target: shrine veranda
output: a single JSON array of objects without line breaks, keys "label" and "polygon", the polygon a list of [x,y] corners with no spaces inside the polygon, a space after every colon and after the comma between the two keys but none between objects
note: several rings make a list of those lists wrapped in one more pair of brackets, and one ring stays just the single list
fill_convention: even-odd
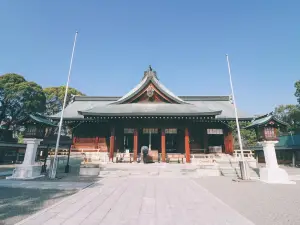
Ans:
[{"label": "shrine veranda", "polygon": [[[191,161],[191,154],[202,153],[221,153],[232,154],[234,150],[234,138],[232,134],[232,130],[227,122],[235,120],[234,107],[229,96],[177,96],[165,87],[159,80],[155,72],[150,66],[149,70],[144,72],[144,76],[138,85],[122,97],[113,97],[107,96],[101,97],[95,96],[75,96],[72,101],[66,108],[64,114],[64,123],[72,130],[73,142],[71,149],[71,153],[84,153],[89,154],[106,153],[111,162],[119,153],[125,153],[130,155],[130,162],[137,161],[140,156],[141,146],[147,146],[151,151],[152,157],[154,161],[166,162],[173,157],[188,163]],[[251,121],[252,117],[239,111],[239,121]],[[53,120],[59,120],[60,112],[52,117]]]}]

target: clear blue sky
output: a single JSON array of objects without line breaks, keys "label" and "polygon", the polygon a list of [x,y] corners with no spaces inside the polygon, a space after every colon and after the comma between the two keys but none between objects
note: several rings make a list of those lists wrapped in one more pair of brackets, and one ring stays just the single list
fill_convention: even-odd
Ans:
[{"label": "clear blue sky", "polygon": [[299,80],[300,64],[300,1],[263,1],[259,0],[249,1],[220,1],[159,0],[145,1],[135,0],[125,1],[121,0],[107,1],[93,0],[85,1],[65,0],[37,1],[39,0],[22,1],[0,0],[0,25],[1,29],[0,42],[0,74],[11,72],[19,73],[29,80],[37,82],[44,87],[64,85],[66,81],[74,35],[77,28],[79,33],[74,62],[71,85],[88,95],[123,95],[140,81],[149,64],[156,70],[161,81],[177,95],[229,95],[230,91],[225,53],[229,53],[230,58],[238,108],[251,113],[265,113],[274,109],[274,105],[296,103],[294,95],[294,81]]}]

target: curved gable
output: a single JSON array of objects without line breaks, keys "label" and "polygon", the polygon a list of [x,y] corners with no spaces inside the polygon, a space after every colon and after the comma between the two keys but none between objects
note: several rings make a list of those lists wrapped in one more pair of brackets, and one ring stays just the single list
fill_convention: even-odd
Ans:
[{"label": "curved gable", "polygon": [[151,66],[148,71],[145,71],[145,73],[144,77],[140,83],[134,88],[126,94],[121,98],[112,104],[138,103],[147,102],[152,102],[157,103],[161,102],[165,103],[182,104],[189,104],[174,94],[163,85],[160,83],[156,75],[156,72],[152,70]]}]

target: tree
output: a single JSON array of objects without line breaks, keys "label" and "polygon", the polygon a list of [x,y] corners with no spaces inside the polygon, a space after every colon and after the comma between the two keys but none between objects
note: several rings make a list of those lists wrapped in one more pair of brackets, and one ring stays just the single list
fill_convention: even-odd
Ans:
[{"label": "tree", "polygon": [[5,124],[8,129],[12,125],[14,125],[27,114],[34,112],[44,112],[46,102],[46,98],[44,93],[42,87],[35,83],[26,81],[24,77],[20,75],[12,73],[8,73],[0,76],[0,124]]},{"label": "tree", "polygon": [[[65,86],[60,86],[58,87],[52,87],[44,88],[44,92],[46,96],[47,101],[46,106],[46,114],[48,115],[52,115],[57,113],[61,111],[62,109],[65,91]],[[84,94],[75,88],[69,87],[68,92],[66,104],[66,106],[69,104],[72,98],[72,96],[77,96],[75,95],[83,96]]]},{"label": "tree", "polygon": [[[243,146],[244,147],[255,145],[257,142],[255,131],[251,129],[250,130],[246,129],[243,128],[247,126],[252,122],[246,121],[239,121],[241,135]],[[235,141],[235,145],[239,145],[238,135],[236,122],[235,121],[231,121],[227,124],[232,128],[232,133],[234,137]]]},{"label": "tree", "polygon": [[295,82],[294,86],[296,89],[295,94],[294,94],[297,99],[297,101],[300,105],[300,81],[296,81],[298,82]]},{"label": "tree", "polygon": [[299,132],[300,130],[300,109],[299,105],[294,105],[291,104],[287,105],[281,105],[275,108],[274,114],[280,119],[285,122],[289,124],[288,129],[288,131]]},{"label": "tree", "polygon": [[288,131],[296,132],[296,133],[300,132],[300,86],[300,81],[296,81],[298,82],[295,82],[294,86],[296,90],[294,95],[295,95],[299,104],[297,105],[290,104],[286,105],[279,105],[279,106],[275,108],[274,113],[278,118],[285,122],[289,124],[289,125],[287,128]]}]

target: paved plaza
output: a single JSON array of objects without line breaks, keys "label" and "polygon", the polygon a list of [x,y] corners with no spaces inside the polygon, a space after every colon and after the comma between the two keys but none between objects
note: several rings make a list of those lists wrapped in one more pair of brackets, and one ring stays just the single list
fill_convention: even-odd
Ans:
[{"label": "paved plaza", "polygon": [[258,225],[296,225],[300,224],[300,195],[299,197],[300,184],[299,180],[295,185],[267,184],[262,182],[233,182],[229,179],[222,177],[214,178],[208,177],[201,179],[197,179],[197,183],[231,207],[235,209],[241,214],[253,222]]},{"label": "paved plaza", "polygon": [[86,189],[58,204],[20,223],[26,225],[37,225],[42,224],[46,225],[67,224],[73,225],[80,224],[92,225],[96,224],[111,225],[121,225],[157,224],[161,225],[166,224],[172,225],[178,224],[205,224],[210,225],[214,224],[249,225],[254,223],[249,220],[211,194],[192,179],[179,178],[133,177],[124,177],[122,178],[107,178]]},{"label": "paved plaza", "polygon": [[[110,170],[101,172],[104,176],[96,178],[72,177],[66,177],[53,181],[46,180],[34,181],[12,181],[0,180],[1,203],[0,216],[6,224],[41,225],[71,224],[128,225],[138,225],[151,224],[155,225],[170,224],[184,224],[245,225],[249,224],[264,225],[293,225],[300,224],[300,199],[299,195],[300,185],[299,181],[294,185],[270,185],[258,181],[248,182],[235,182],[229,177],[199,177],[191,176],[194,166],[161,164],[144,165],[138,164],[111,164],[106,166]],[[288,171],[292,176],[300,175],[300,169],[293,168]]]}]

